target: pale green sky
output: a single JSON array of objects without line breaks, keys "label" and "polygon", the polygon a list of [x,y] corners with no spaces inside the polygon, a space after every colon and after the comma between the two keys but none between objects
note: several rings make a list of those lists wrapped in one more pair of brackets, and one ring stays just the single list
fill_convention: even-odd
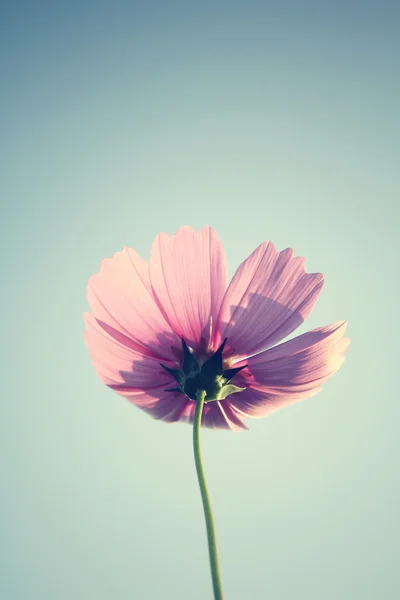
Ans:
[{"label": "pale green sky", "polygon": [[203,431],[203,450],[216,519],[226,600],[261,598],[280,600],[396,600],[400,593],[398,558],[399,456],[397,370],[399,141],[398,8],[390,2],[283,3],[240,2],[168,3],[56,3],[50,7],[38,2],[1,7],[2,105],[1,194],[3,349],[1,386],[3,483],[0,597],[9,600],[211,599],[205,531],[192,456],[190,426],[155,422],[102,385],[95,375],[82,337],[86,282],[102,261],[127,244],[147,258],[153,238],[161,230],[172,233],[185,223],[198,228],[208,223],[217,230],[226,249],[230,274],[261,241],[271,239],[279,249],[289,246],[306,257],[308,270],[324,272],[326,284],[314,311],[300,332],[346,318],[352,342],[344,366],[318,396],[261,420],[248,421],[248,433]]}]

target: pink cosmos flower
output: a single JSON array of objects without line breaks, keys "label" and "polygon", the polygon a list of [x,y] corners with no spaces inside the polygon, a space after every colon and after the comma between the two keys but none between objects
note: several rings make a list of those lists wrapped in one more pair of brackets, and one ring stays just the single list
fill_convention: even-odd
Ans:
[{"label": "pink cosmos flower", "polygon": [[324,382],[340,368],[349,342],[344,336],[346,321],[340,321],[328,326],[318,328],[283,343],[279,343],[296,329],[310,313],[322,289],[323,277],[320,273],[305,273],[303,257],[294,257],[292,249],[277,251],[271,242],[264,242],[241,264],[228,285],[224,250],[215,232],[208,226],[197,232],[185,225],[173,237],[161,232],[155,239],[148,264],[128,247],[102,262],[100,272],[89,278],[88,299],[93,314],[85,313],[85,338],[95,370],[105,384],[151,416],[169,423],[179,421],[193,422],[196,406],[196,392],[201,389],[207,391],[202,417],[202,425],[210,428],[247,429],[242,419],[263,417],[276,409],[316,394]]}]

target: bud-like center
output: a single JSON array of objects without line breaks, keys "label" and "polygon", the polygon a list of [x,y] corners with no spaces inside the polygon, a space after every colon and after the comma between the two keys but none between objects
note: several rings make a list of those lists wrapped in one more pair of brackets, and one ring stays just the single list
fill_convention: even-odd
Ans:
[{"label": "bud-like center", "polygon": [[228,338],[226,338],[218,349],[205,361],[201,365],[192,353],[184,340],[182,338],[182,347],[183,357],[182,364],[180,369],[172,369],[160,363],[163,368],[169,373],[178,384],[177,387],[169,388],[164,391],[174,391],[185,394],[190,400],[196,400],[198,391],[206,391],[205,402],[215,401],[224,399],[231,394],[240,392],[245,389],[230,383],[232,378],[247,365],[235,368],[223,369],[223,350]]}]

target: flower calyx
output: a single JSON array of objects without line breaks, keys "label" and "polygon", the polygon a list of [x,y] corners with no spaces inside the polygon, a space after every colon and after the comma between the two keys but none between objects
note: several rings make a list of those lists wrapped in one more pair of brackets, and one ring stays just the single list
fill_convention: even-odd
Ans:
[{"label": "flower calyx", "polygon": [[182,355],[183,353],[182,365],[180,369],[172,369],[160,363],[161,367],[172,376],[178,385],[176,387],[168,388],[164,391],[173,391],[185,394],[190,400],[196,400],[198,391],[206,391],[204,402],[224,400],[229,395],[246,390],[229,382],[240,371],[248,365],[235,368],[223,369],[223,352],[227,339],[226,337],[217,350],[204,362],[200,363],[192,353],[184,340],[182,338]]}]

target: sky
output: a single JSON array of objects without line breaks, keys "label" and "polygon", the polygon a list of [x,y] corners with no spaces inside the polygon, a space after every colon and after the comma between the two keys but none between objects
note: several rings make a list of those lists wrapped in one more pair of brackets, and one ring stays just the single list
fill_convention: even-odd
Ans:
[{"label": "sky", "polygon": [[50,600],[188,598],[202,600],[212,597],[203,515],[193,462],[190,425],[157,422],[105,387],[96,376],[83,340],[87,281],[103,260],[128,244],[147,260],[152,242],[159,230],[172,234],[185,223],[198,229],[208,223],[217,231],[227,252],[229,275],[265,239],[305,257],[307,270],[324,272],[326,283],[312,314],[296,333],[345,319],[351,343],[344,365],[318,395],[261,419],[248,421],[249,432],[202,431],[203,454],[215,515],[226,599],[261,598],[309,600],[396,600],[399,596],[399,506],[398,303],[400,106],[399,43],[400,9],[396,2],[237,2],[33,2],[0,2],[0,151],[2,360],[0,369],[2,494],[1,499],[0,596],[6,600]]}]

